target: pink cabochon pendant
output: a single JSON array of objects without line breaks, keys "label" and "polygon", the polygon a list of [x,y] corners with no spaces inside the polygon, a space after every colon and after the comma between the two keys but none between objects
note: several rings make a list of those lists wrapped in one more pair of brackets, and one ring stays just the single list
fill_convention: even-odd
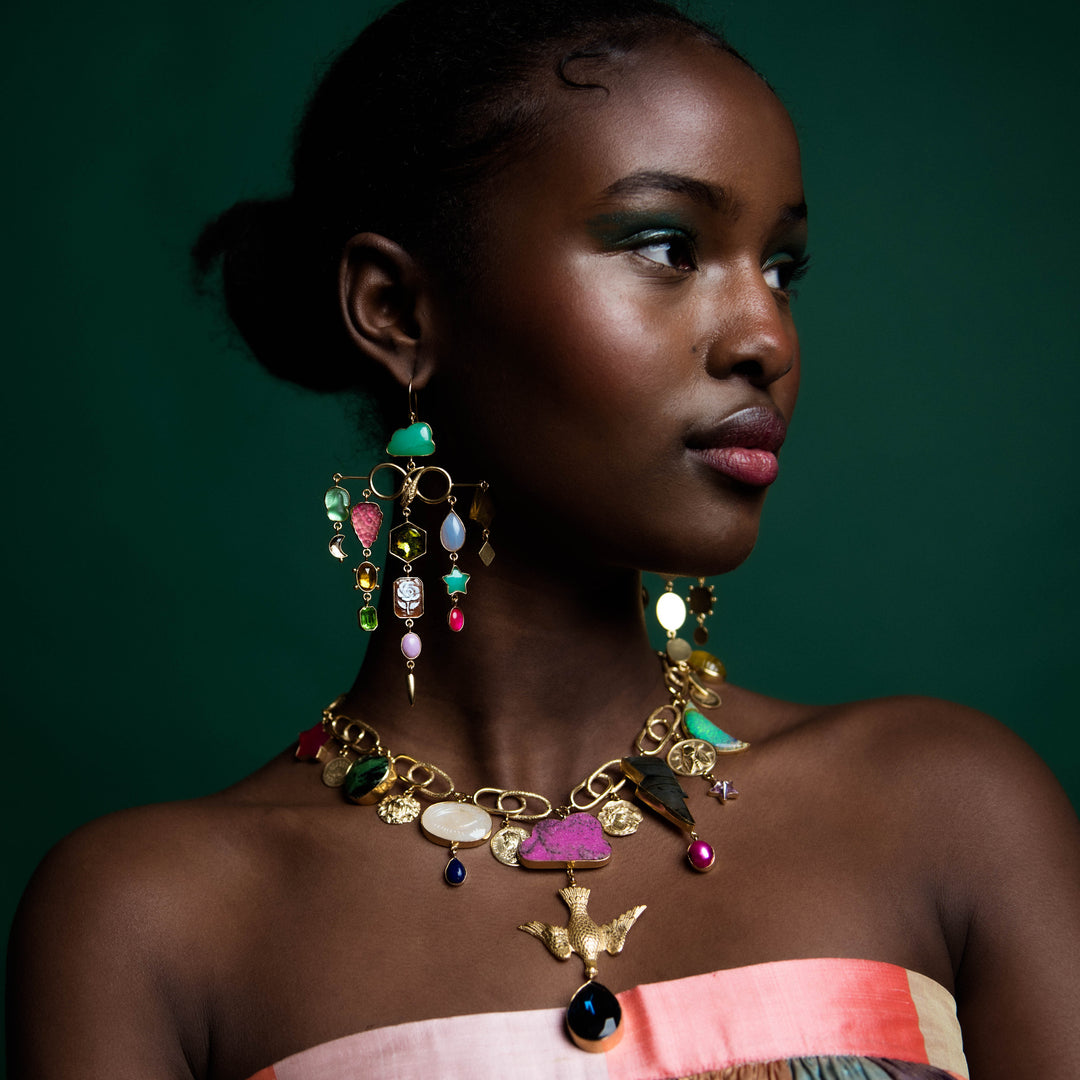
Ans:
[{"label": "pink cabochon pendant", "polygon": [[352,526],[358,539],[365,548],[371,548],[377,539],[383,518],[383,511],[376,503],[362,502],[353,505],[350,514]]},{"label": "pink cabochon pendant", "polygon": [[464,624],[464,614],[460,608],[454,606],[449,610],[447,619],[450,629],[455,632],[462,631]]},{"label": "pink cabochon pendant", "polygon": [[705,872],[713,867],[715,860],[715,852],[707,842],[698,839],[691,842],[687,850],[687,858],[693,868],[700,872]]}]

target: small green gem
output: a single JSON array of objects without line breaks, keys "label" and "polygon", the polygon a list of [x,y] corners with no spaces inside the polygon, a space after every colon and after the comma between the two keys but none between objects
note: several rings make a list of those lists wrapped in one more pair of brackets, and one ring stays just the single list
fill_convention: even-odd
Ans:
[{"label": "small green gem", "polygon": [[334,486],[325,491],[324,502],[328,519],[337,522],[343,522],[349,520],[350,495],[347,490],[339,486]]},{"label": "small green gem", "polygon": [[453,596],[460,593],[463,594],[467,593],[467,583],[471,576],[463,571],[455,565],[451,573],[443,576],[442,579],[447,586],[448,595]]},{"label": "small green gem", "polygon": [[374,631],[378,625],[378,616],[377,609],[371,605],[366,605],[358,611],[358,620],[360,628],[366,631]]},{"label": "small green gem", "polygon": [[426,532],[417,526],[407,522],[399,525],[390,532],[390,549],[393,554],[404,562],[410,562],[426,554]]},{"label": "small green gem", "polygon": [[431,427],[427,423],[416,421],[406,428],[400,428],[394,431],[385,451],[392,456],[408,457],[429,456],[434,452],[435,446]]},{"label": "small green gem", "polygon": [[358,759],[349,771],[343,785],[345,793],[350,800],[360,803],[371,802],[393,781],[395,773],[389,758],[375,754]]}]

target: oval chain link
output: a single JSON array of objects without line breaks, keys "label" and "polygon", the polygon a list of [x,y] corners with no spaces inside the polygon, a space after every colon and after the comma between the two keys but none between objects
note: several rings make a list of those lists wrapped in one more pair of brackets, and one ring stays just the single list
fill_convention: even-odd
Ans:
[{"label": "oval chain link", "polygon": [[[398,777],[413,789],[431,800],[457,799],[467,801],[491,813],[518,821],[537,821],[550,816],[553,812],[588,811],[621,791],[627,780],[621,772],[621,758],[612,759],[599,767],[571,791],[568,806],[556,808],[546,796],[525,790],[482,787],[471,795],[457,790],[451,777],[439,767],[407,755],[393,756],[394,765],[408,763],[408,767]],[[685,662],[674,663],[662,656],[665,683],[674,700],[653,710],[636,736],[634,746],[638,754],[657,757],[680,731],[683,712],[689,699],[709,709],[720,704],[719,694],[698,682]],[[335,712],[345,700],[343,694],[323,710],[324,724],[333,737],[356,754],[387,753],[376,730],[364,722]],[[452,489],[438,499],[423,497],[415,487],[425,471],[446,472],[433,466],[425,466],[408,472],[393,463],[385,463],[372,472],[370,481],[377,497],[392,498],[375,490],[374,477],[379,468],[390,467],[403,476],[403,489],[411,480],[416,497],[427,503],[443,502]],[[446,790],[435,790],[432,786],[437,779]],[[543,807],[540,811],[528,810],[531,802]],[[493,806],[485,806],[482,801],[493,796]],[[508,807],[506,800],[513,800],[517,805]]]},{"label": "oval chain link", "polygon": [[[546,818],[552,813],[553,807],[549,799],[538,793],[521,790],[503,789],[492,787],[484,787],[477,790],[472,797],[472,802],[477,806],[491,813],[519,821],[536,821]],[[538,812],[528,811],[529,804],[534,801],[540,803],[544,809]],[[484,805],[483,799],[488,796],[495,796],[493,807]],[[518,805],[512,808],[504,803],[508,799],[514,800]]]}]

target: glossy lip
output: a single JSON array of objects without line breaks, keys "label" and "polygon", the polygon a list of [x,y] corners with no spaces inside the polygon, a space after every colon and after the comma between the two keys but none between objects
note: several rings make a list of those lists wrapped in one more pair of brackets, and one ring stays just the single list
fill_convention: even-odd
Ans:
[{"label": "glossy lip", "polygon": [[778,412],[763,406],[752,406],[738,410],[706,431],[691,435],[686,442],[690,451],[711,468],[741,483],[754,487],[766,487],[776,479],[779,469],[776,455],[785,439],[787,430],[786,422]]}]

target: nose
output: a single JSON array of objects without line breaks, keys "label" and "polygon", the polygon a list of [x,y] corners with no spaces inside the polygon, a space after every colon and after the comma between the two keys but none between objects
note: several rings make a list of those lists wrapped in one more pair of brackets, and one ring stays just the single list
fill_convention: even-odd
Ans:
[{"label": "nose", "polygon": [[766,282],[760,268],[754,264],[733,274],[716,293],[712,336],[706,354],[706,370],[715,378],[741,377],[756,387],[764,388],[790,372],[795,365],[798,353],[797,335],[787,299],[775,292]]}]

